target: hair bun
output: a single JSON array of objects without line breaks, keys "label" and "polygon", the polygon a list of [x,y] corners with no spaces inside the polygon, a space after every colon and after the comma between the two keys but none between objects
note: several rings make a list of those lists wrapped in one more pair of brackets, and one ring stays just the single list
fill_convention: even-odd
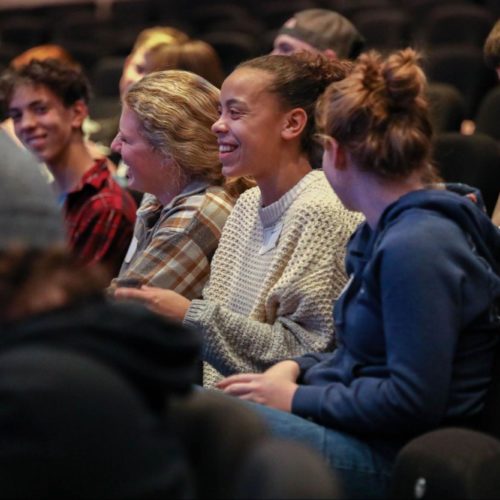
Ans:
[{"label": "hair bun", "polygon": [[386,93],[392,108],[401,109],[411,109],[417,104],[416,100],[423,94],[426,83],[426,79],[423,71],[420,66],[420,58],[417,52],[412,49],[408,48],[392,54],[387,60],[383,66],[382,71],[382,75],[385,81],[385,85]]}]

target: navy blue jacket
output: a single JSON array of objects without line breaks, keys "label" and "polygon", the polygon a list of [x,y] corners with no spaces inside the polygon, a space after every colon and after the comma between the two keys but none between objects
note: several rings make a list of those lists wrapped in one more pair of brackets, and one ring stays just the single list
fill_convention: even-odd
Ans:
[{"label": "navy blue jacket", "polygon": [[315,420],[324,425],[352,432],[376,435],[415,435],[448,422],[466,420],[478,414],[481,409],[489,381],[495,347],[500,337],[500,232],[471,201],[454,193],[436,190],[421,190],[406,195],[385,209],[375,231],[364,222],[349,241],[346,264],[350,280],[334,309],[338,348],[332,353],[306,355],[296,359],[301,369],[300,385],[293,399],[292,412]]}]

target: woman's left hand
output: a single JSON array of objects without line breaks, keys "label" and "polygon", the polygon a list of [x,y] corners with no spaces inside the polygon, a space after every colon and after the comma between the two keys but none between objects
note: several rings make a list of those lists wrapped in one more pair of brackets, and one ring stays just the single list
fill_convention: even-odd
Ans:
[{"label": "woman's left hand", "polygon": [[145,304],[149,309],[174,321],[182,322],[189,308],[191,301],[174,291],[160,288],[143,285],[140,289],[124,287],[117,288],[114,292],[114,297],[118,299],[126,299],[137,300]]},{"label": "woman's left hand", "polygon": [[280,378],[275,377],[270,374],[264,373],[262,374],[249,373],[243,374],[233,375],[224,379],[216,385],[226,393],[240,398],[258,403],[284,411],[291,412],[292,399],[298,386],[296,383]]}]

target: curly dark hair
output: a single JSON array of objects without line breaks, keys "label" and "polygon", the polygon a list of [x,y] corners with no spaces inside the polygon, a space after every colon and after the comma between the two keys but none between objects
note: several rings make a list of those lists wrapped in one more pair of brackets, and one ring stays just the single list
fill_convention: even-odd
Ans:
[{"label": "curly dark hair", "polygon": [[60,98],[67,108],[79,100],[83,100],[87,105],[91,96],[91,89],[89,81],[85,74],[77,67],[65,63],[56,59],[47,59],[43,60],[33,59],[29,63],[17,68],[12,67],[5,71],[0,80],[0,99],[5,107],[8,107],[14,91],[17,86],[24,84],[43,85]]}]

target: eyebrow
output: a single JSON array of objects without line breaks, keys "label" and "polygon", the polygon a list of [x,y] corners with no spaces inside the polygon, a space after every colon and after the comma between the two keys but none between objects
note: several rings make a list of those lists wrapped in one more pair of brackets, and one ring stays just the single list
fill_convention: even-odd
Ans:
[{"label": "eyebrow", "polygon": [[226,107],[227,106],[236,105],[241,105],[246,106],[246,104],[244,101],[234,98],[232,98],[230,99],[224,103]]},{"label": "eyebrow", "polygon": [[[38,100],[30,101],[26,107],[29,108],[42,104],[43,105],[47,105],[48,101],[46,100],[40,99],[36,99]],[[9,112],[12,110],[18,110],[21,108],[19,107],[15,107],[9,106],[8,110]]]}]

